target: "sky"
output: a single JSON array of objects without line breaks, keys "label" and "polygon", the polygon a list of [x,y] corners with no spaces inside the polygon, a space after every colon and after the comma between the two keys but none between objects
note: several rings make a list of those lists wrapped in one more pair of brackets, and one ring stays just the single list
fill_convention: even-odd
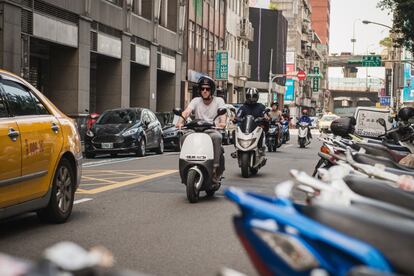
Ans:
[{"label": "sky", "polygon": [[[353,36],[353,26],[355,21],[355,39],[356,37],[355,50],[355,54],[364,54],[372,52],[380,54],[382,49],[378,42],[389,35],[387,28],[371,24],[366,25],[360,21],[365,20],[376,22],[390,26],[392,25],[392,16],[388,15],[388,11],[383,11],[376,7],[379,1],[377,0],[331,0],[330,31],[330,53],[352,52],[352,46],[351,39]],[[369,68],[368,75],[384,78],[384,69],[375,69]],[[330,77],[341,77],[341,68],[330,69],[329,74]],[[358,77],[365,77],[367,69],[359,70]]]}]

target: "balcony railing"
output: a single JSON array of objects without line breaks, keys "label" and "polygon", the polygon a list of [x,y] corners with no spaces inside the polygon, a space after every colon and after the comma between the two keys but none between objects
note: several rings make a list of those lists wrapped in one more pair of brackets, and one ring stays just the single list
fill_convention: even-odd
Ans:
[{"label": "balcony railing", "polygon": [[246,39],[250,41],[253,41],[254,31],[251,22],[247,19],[242,19],[240,22],[240,37]]}]

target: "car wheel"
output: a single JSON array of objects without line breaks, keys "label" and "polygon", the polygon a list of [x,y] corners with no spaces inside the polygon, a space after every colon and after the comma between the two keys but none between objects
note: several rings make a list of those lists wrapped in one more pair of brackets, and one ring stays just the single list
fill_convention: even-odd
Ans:
[{"label": "car wheel", "polygon": [[43,221],[55,223],[62,223],[66,221],[69,217],[72,211],[74,200],[74,192],[75,174],[74,169],[70,162],[66,159],[62,159],[59,164],[56,170],[52,185],[51,197],[47,207],[38,211],[37,214],[39,218]]},{"label": "car wheel", "polygon": [[179,135],[177,141],[178,141],[176,146],[175,147],[175,151],[180,152],[181,150],[182,143],[181,145],[181,143],[182,135]]},{"label": "car wheel", "polygon": [[156,149],[156,153],[159,154],[163,154],[164,150],[164,143],[163,138],[161,138],[159,144],[158,148]]},{"label": "car wheel", "polygon": [[142,138],[141,139],[139,142],[139,146],[136,152],[136,154],[138,157],[142,157],[145,156],[146,150],[146,145],[145,140],[146,139]]}]

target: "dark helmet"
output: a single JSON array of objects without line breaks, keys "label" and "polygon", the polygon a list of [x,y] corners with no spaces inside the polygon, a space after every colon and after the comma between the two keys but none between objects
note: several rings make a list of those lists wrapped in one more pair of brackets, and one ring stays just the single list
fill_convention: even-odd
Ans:
[{"label": "dark helmet", "polygon": [[211,96],[214,95],[216,88],[216,86],[214,80],[208,76],[202,76],[198,81],[198,89],[201,97],[201,87],[204,86],[208,85],[210,88],[210,94]]},{"label": "dark helmet", "polygon": [[246,103],[249,104],[255,103],[257,102],[259,98],[259,94],[257,89],[255,88],[248,88],[246,91]]},{"label": "dark helmet", "polygon": [[411,118],[414,118],[414,108],[412,107],[403,107],[405,108],[401,108],[398,113],[398,118],[403,121],[407,121]]},{"label": "dark helmet", "polygon": [[271,105],[271,107],[275,106],[278,107],[279,105],[279,103],[277,102],[272,102]]}]

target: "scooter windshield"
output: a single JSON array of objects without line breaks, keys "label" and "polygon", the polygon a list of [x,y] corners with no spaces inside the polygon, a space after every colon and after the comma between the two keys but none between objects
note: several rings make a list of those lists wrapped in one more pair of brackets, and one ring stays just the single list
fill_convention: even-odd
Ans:
[{"label": "scooter windshield", "polygon": [[240,125],[240,128],[243,133],[250,133],[254,131],[256,129],[257,125],[253,116],[249,115],[242,120],[242,121]]}]

